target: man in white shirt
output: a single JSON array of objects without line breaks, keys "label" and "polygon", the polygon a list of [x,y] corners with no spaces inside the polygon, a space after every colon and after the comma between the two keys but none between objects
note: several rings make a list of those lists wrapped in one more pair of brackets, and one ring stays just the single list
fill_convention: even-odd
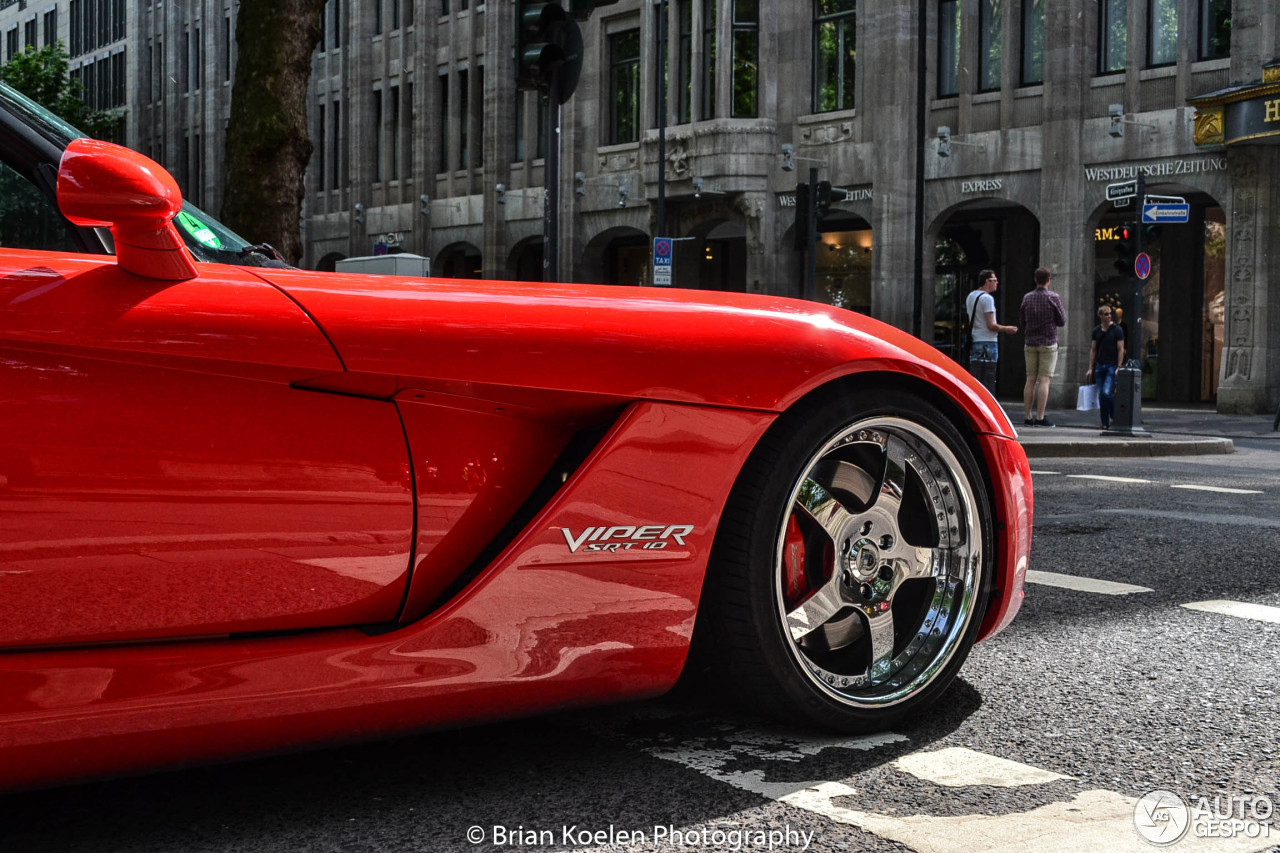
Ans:
[{"label": "man in white shirt", "polygon": [[993,363],[998,360],[998,337],[999,333],[1010,334],[1017,334],[1018,326],[1002,325],[996,321],[996,307],[992,294],[997,290],[999,282],[994,270],[986,269],[978,273],[979,287],[968,295],[965,304],[966,317],[971,318],[970,331],[970,361],[988,361]]}]

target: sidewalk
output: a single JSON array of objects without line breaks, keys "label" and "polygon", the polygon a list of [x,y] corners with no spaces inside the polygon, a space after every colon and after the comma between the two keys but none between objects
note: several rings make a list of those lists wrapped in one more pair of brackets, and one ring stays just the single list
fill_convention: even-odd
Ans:
[{"label": "sidewalk", "polygon": [[1274,415],[1235,415],[1219,414],[1210,406],[1144,404],[1142,412],[1144,427],[1151,437],[1128,437],[1101,431],[1098,427],[1097,412],[1047,411],[1047,418],[1058,425],[1054,428],[1023,426],[1024,415],[1021,401],[1004,400],[1002,405],[1017,430],[1020,442],[1029,457],[1100,457],[1197,455],[1235,453],[1234,439],[1244,439],[1274,441],[1276,449],[1280,451],[1280,433],[1271,430]]}]

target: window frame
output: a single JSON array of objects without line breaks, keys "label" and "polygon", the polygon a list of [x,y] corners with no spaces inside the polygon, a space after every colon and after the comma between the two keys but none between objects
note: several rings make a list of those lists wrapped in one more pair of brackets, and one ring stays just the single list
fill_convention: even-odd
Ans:
[{"label": "window frame", "polygon": [[[1164,67],[1175,65],[1178,59],[1178,54],[1180,23],[1178,12],[1179,0],[1147,0],[1147,25],[1146,68]],[[1155,53],[1157,38],[1157,5],[1166,4],[1172,6],[1173,22],[1173,38],[1166,46],[1169,51],[1169,58],[1158,62]]]},{"label": "window frame", "polygon": [[[849,7],[836,12],[822,13],[823,0],[813,0],[812,55],[812,113],[820,113],[856,109],[857,51],[857,0],[847,0]],[[824,26],[834,26],[836,35],[834,74],[836,84],[834,106],[823,109],[819,71],[826,59],[821,52],[821,31]],[[852,24],[854,51],[852,79],[846,79],[844,58],[846,54],[846,25]]]},{"label": "window frame", "polygon": [[[1106,75],[1124,73],[1128,66],[1128,48],[1129,44],[1128,17],[1129,0],[1099,0],[1098,11],[1097,75],[1102,76]],[[1115,25],[1112,14],[1117,5],[1123,8],[1122,42],[1118,45],[1113,45],[1107,33],[1114,30]],[[1115,46],[1119,48],[1119,65],[1109,65],[1107,60],[1113,54]]]},{"label": "window frame", "polygon": [[[637,143],[640,137],[641,69],[641,57],[642,39],[640,27],[631,28],[608,33],[606,39],[607,86],[606,91],[607,102],[606,145]],[[630,88],[629,99],[625,112],[621,108],[621,98],[625,86]],[[625,40],[633,45],[633,53],[620,57],[620,50]],[[625,132],[629,123],[630,133]]]},{"label": "window frame", "polygon": [[[1231,27],[1232,15],[1231,0],[1198,0],[1197,7],[1198,24],[1197,31],[1197,60],[1205,61],[1228,58],[1231,56]],[[1210,51],[1209,46],[1216,34],[1215,30],[1225,31],[1226,49],[1220,53]],[[1214,22],[1212,18],[1214,5],[1225,4],[1227,14],[1218,18],[1216,28],[1212,26]]]},{"label": "window frame", "polygon": [[938,0],[937,9],[937,40],[938,50],[935,80],[936,94],[937,98],[956,97],[959,93],[959,78],[960,58],[962,50],[962,9],[961,0]]},{"label": "window frame", "polygon": [[[1045,38],[1046,28],[1044,0],[1023,0],[1021,7],[1020,43],[1019,56],[1019,82],[1021,86],[1043,85],[1045,77]],[[1028,73],[1031,68],[1029,58],[1031,54],[1030,44],[1034,35],[1038,35],[1039,43],[1037,76]],[[1038,21],[1038,33],[1031,29]],[[1037,15],[1033,10],[1034,6],[1040,7]]]}]

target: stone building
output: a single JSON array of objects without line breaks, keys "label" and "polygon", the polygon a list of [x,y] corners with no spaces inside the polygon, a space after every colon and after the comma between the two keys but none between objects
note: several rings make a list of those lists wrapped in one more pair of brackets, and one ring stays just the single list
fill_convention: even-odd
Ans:
[{"label": "stone building", "polygon": [[[578,88],[559,110],[559,269],[565,280],[650,286],[652,238],[673,237],[676,286],[804,296],[804,253],[795,249],[796,187],[813,169],[834,187],[832,203],[820,220],[814,297],[879,317],[951,352],[957,344],[962,302],[980,268],[1000,275],[999,317],[1011,324],[1037,265],[1049,267],[1069,312],[1053,402],[1065,406],[1086,368],[1095,307],[1104,301],[1126,309],[1140,286],[1145,395],[1164,402],[1216,402],[1221,411],[1273,410],[1280,399],[1280,287],[1269,249],[1280,244],[1280,67],[1280,7],[1272,0],[921,0],[857,5],[857,0],[763,3],[758,0],[622,0],[597,8],[582,26],[584,56]],[[517,90],[513,68],[515,0],[328,0],[312,84],[313,153],[304,218],[307,267],[330,268],[337,259],[383,251],[409,251],[429,256],[436,275],[534,280],[543,270],[546,137],[538,92]],[[220,155],[234,69],[235,4],[224,0],[0,0],[0,28],[8,51],[56,33],[72,47],[74,74],[90,78],[97,103],[125,110],[124,141],[166,164],[194,202],[216,214],[221,202]],[[1116,198],[1137,176],[1186,223],[1167,218],[1139,229],[1139,205]],[[1005,340],[998,384],[1003,394],[1019,395],[1023,371],[1017,338]],[[1151,274],[1138,286],[1119,234],[1128,225],[1141,232]]]}]

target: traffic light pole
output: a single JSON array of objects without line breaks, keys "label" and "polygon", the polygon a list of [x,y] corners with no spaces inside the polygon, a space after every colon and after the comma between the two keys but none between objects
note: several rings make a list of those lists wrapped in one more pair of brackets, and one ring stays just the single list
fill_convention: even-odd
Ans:
[{"label": "traffic light pole", "polygon": [[816,265],[818,233],[817,201],[818,171],[817,167],[810,167],[809,174],[809,191],[807,195],[807,213],[808,229],[805,264],[805,275],[804,288],[805,298],[811,301],[816,300]]},{"label": "traffic light pole", "polygon": [[555,282],[560,280],[560,101],[561,71],[558,67],[552,71],[545,103],[546,114],[544,123],[546,135],[545,177],[544,242],[544,281]]},{"label": "traffic light pole", "polygon": [[1150,437],[1150,433],[1143,427],[1141,402],[1142,392],[1142,363],[1141,352],[1142,344],[1141,317],[1143,302],[1143,280],[1137,276],[1136,265],[1143,251],[1142,242],[1142,221],[1145,198],[1145,174],[1138,173],[1135,201],[1134,244],[1133,261],[1135,268],[1130,270],[1133,287],[1125,319],[1127,328],[1126,363],[1118,366],[1115,380],[1114,397],[1116,404],[1115,415],[1109,431],[1111,435]]}]

